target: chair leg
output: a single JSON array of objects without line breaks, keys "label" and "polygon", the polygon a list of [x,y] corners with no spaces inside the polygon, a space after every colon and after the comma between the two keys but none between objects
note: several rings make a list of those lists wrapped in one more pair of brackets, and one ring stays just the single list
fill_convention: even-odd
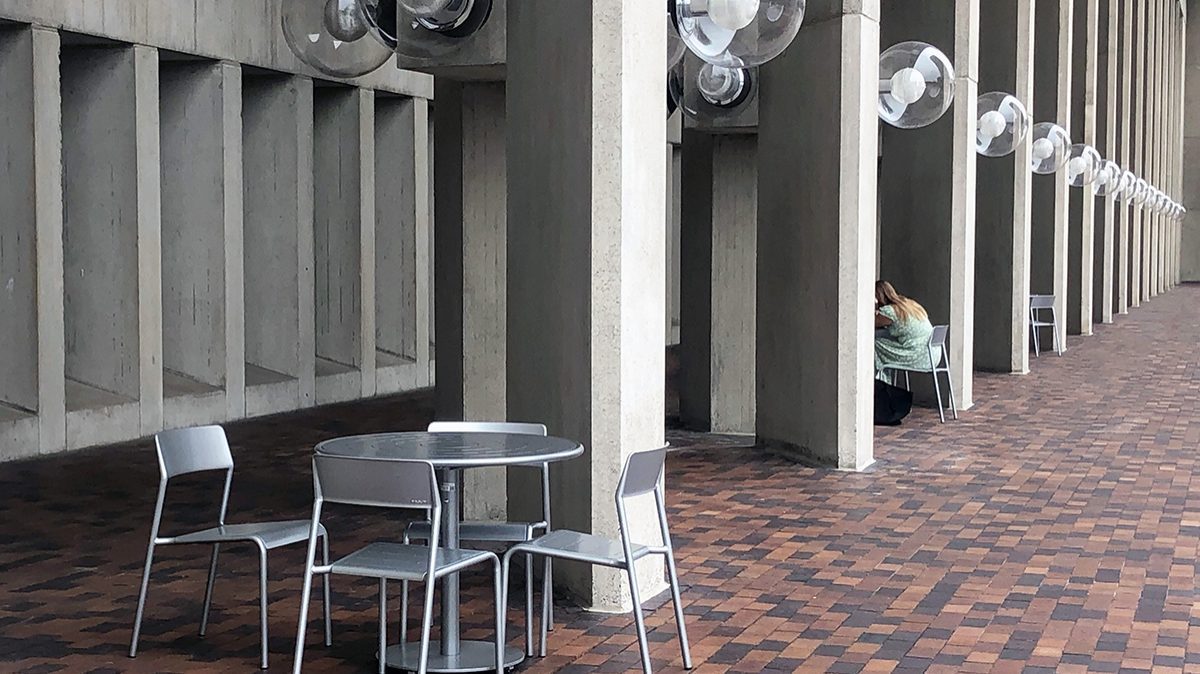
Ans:
[{"label": "chair leg", "polygon": [[534,657],[533,636],[533,625],[534,621],[533,604],[533,586],[534,582],[533,561],[533,556],[528,553],[525,557],[525,590],[526,594],[525,615],[526,627],[525,642],[526,656],[530,658]]},{"label": "chair leg", "polygon": [[386,674],[387,625],[387,580],[383,578],[379,578],[379,619],[378,642],[378,674]]},{"label": "chair leg", "polygon": [[206,585],[206,589],[202,613],[202,618],[199,632],[199,636],[204,637],[206,633],[217,568],[220,544],[214,544],[212,552],[209,573]]},{"label": "chair leg", "polygon": [[293,674],[300,674],[305,643],[309,603],[311,599],[312,569],[312,563],[310,559],[306,563],[299,619],[294,657]]},{"label": "chair leg", "polygon": [[433,608],[434,590],[436,583],[436,579],[432,577],[427,577],[425,585],[425,597],[422,618],[421,637],[418,670],[418,674],[427,674],[431,624],[433,615]]},{"label": "chair leg", "polygon": [[945,423],[945,419],[942,396],[941,394],[939,380],[937,376],[937,372],[936,369],[933,373],[933,380],[935,387],[935,392],[940,418],[942,423]]},{"label": "chair leg", "polygon": [[265,670],[268,666],[268,618],[267,613],[268,599],[267,576],[267,549],[259,543],[260,559],[260,621],[261,643],[261,668]]},{"label": "chair leg", "polygon": [[549,556],[544,559],[544,573],[542,593],[542,612],[540,648],[540,657],[545,657],[547,653],[547,632],[553,628],[553,588],[552,583],[553,573],[552,560]]},{"label": "chair leg", "polygon": [[633,607],[633,612],[641,656],[642,664],[645,674],[651,674],[652,668],[649,653],[648,640],[645,627],[640,595],[635,569],[635,563],[629,563],[626,568]]},{"label": "chair leg", "polygon": [[141,627],[147,595],[153,556],[155,546],[152,540],[148,547],[142,578],[138,602],[136,610],[134,626],[129,653],[130,658],[136,657]]},{"label": "chair leg", "polygon": [[682,604],[677,572],[673,552],[668,548],[666,559],[671,590],[677,624],[683,662],[685,669],[692,669],[692,663],[685,622],[684,612]]},{"label": "chair leg", "polygon": [[905,380],[905,386],[906,390],[911,391],[910,375],[909,371],[905,370],[904,372]]},{"label": "chair leg", "polygon": [[505,626],[502,581],[501,564],[498,557],[493,557],[494,598],[495,607],[496,655],[496,674],[504,674]]},{"label": "chair leg", "polygon": [[[407,643],[408,615],[409,591],[409,581],[401,580],[401,613],[399,631],[399,642],[403,644]],[[402,541],[404,545],[410,545],[410,538],[406,529]]]},{"label": "chair leg", "polygon": [[950,371],[947,369],[945,372],[947,380],[948,394],[949,402],[952,415],[954,420],[958,420],[958,414],[954,396],[952,379]]},{"label": "chair leg", "polygon": [[[325,644],[326,648],[332,646],[331,623],[331,602],[330,579],[331,574],[323,574],[322,579]],[[328,533],[323,538],[323,566],[329,567],[329,550]]]}]

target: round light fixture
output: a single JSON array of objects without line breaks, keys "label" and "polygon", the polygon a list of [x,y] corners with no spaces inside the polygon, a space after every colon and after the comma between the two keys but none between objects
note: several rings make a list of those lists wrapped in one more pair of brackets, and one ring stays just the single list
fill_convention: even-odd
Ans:
[{"label": "round light fixture", "polygon": [[937,48],[922,42],[903,42],[889,48],[880,57],[878,110],[882,120],[897,128],[910,129],[928,126],[942,117],[953,102],[955,84],[953,67],[948,58]]},{"label": "round light fixture", "polygon": [[483,27],[491,16],[492,0],[361,0],[364,4],[364,13],[376,39],[402,56],[415,60],[436,60],[462,48],[466,41]]},{"label": "round light fixture", "polygon": [[1125,203],[1129,202],[1133,196],[1136,177],[1131,171],[1123,170],[1120,174],[1117,185],[1113,193],[1115,198]]},{"label": "round light fixture", "polygon": [[281,24],[286,43],[296,57],[309,66],[326,75],[342,78],[358,77],[378,69],[391,57],[391,50],[372,39],[344,39],[356,35],[361,38],[366,34],[364,9],[359,0],[283,0],[281,8]]},{"label": "round light fixture", "polygon": [[1142,206],[1145,204],[1150,194],[1150,188],[1147,182],[1143,178],[1138,178],[1135,183],[1133,194],[1133,201],[1135,205]]},{"label": "round light fixture", "polygon": [[1068,161],[1071,144],[1069,137],[1063,127],[1051,122],[1043,122],[1035,125],[1032,132],[1031,170],[1035,173],[1041,175],[1048,175],[1056,173],[1064,167]]},{"label": "round light fixture", "polygon": [[1092,184],[1095,194],[1100,197],[1115,196],[1120,189],[1121,169],[1116,163],[1109,160],[1103,160]]},{"label": "round light fixture", "polygon": [[690,50],[703,60],[714,65],[732,68],[744,68],[762,65],[782,53],[794,39],[803,22],[807,0],[667,0],[674,23],[682,40]]},{"label": "round light fixture", "polygon": [[1092,184],[1101,168],[1103,160],[1098,152],[1091,146],[1084,144],[1076,144],[1071,146],[1069,153],[1069,159],[1067,163],[1068,181],[1072,187],[1081,187]]},{"label": "round light fixture", "polygon": [[750,101],[757,92],[757,69],[728,68],[699,61],[693,58],[685,58],[683,64],[675,70],[683,73],[680,80],[684,83],[680,105],[686,115],[704,127],[714,126],[731,117],[736,109]]},{"label": "round light fixture", "polygon": [[981,95],[978,100],[977,141],[977,151],[980,155],[990,157],[1001,157],[1012,153],[1027,135],[1031,124],[1031,118],[1024,104],[1013,95],[1002,92],[992,92]]}]

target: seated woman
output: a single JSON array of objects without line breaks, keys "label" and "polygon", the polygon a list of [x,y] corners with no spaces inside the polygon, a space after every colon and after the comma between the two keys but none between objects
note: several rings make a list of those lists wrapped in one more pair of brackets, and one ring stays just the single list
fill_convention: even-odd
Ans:
[{"label": "seated woman", "polygon": [[[930,365],[928,344],[933,328],[926,311],[919,303],[898,293],[888,281],[877,281],[875,288],[876,309],[875,318],[876,335],[875,344],[875,364],[876,378],[894,384],[895,370],[929,371]],[[885,336],[879,329],[886,329]]]}]

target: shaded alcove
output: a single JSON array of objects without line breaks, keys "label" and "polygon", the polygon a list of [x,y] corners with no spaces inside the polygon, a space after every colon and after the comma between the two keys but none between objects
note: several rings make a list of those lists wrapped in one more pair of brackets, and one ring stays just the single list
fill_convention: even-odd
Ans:
[{"label": "shaded alcove", "polygon": [[375,101],[376,268],[376,367],[383,368],[411,365],[417,362],[417,245],[415,121],[414,104],[412,98],[377,94]]}]

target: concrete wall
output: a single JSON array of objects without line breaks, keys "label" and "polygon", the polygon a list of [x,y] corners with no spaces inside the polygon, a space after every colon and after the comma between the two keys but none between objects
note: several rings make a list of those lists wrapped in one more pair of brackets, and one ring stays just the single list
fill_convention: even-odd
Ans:
[{"label": "concrete wall", "polygon": [[1200,22],[1190,13],[1186,26],[1185,63],[1186,67],[1185,88],[1183,181],[1183,204],[1188,210],[1182,228],[1180,254],[1180,279],[1185,282],[1200,282]]}]

